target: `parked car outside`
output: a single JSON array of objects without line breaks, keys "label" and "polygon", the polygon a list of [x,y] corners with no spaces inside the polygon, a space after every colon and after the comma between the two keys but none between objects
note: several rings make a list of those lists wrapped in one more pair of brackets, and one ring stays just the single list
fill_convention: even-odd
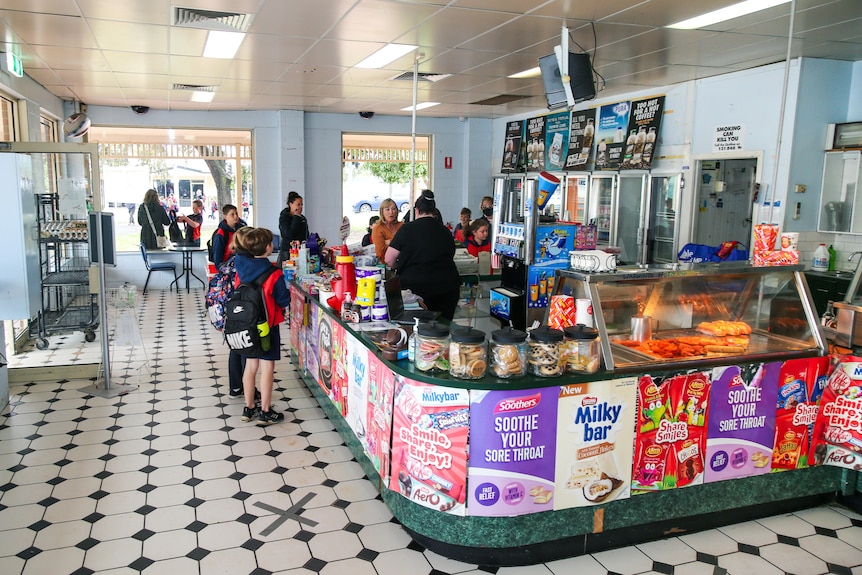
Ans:
[{"label": "parked car outside", "polygon": [[[363,213],[378,212],[381,202],[390,196],[376,194],[369,197],[360,197],[360,199],[353,204],[352,208],[354,213]],[[405,196],[401,197],[394,197],[392,198],[398,206],[401,212],[406,212],[409,208],[409,197]]]}]

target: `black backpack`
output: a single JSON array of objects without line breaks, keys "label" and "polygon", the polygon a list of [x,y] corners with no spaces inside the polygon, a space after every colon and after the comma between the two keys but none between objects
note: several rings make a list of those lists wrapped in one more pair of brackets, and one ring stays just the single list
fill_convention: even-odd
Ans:
[{"label": "black backpack", "polygon": [[278,269],[273,266],[249,283],[243,282],[236,287],[225,305],[224,337],[227,344],[231,349],[244,356],[258,356],[269,350],[269,334],[261,337],[257,326],[268,321],[265,305],[263,299],[262,286],[268,277]]}]

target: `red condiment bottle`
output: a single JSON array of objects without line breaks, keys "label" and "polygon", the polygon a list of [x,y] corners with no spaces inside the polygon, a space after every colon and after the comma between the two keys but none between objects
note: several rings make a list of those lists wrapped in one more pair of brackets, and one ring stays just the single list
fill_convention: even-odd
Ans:
[{"label": "red condiment bottle", "polygon": [[349,255],[346,245],[342,245],[341,255],[336,256],[336,271],[340,277],[334,284],[334,290],[339,302],[343,302],[346,293],[350,293],[351,299],[355,298],[357,291],[355,269],[353,256]]}]

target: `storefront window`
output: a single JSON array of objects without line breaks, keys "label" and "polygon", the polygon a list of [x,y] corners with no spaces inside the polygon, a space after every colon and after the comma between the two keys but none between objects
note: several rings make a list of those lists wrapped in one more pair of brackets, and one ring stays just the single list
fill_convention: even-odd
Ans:
[{"label": "storefront window", "polygon": [[0,94],[0,141],[5,141],[9,142],[17,140],[16,134],[17,130],[15,118],[15,110],[14,101],[4,94]]}]

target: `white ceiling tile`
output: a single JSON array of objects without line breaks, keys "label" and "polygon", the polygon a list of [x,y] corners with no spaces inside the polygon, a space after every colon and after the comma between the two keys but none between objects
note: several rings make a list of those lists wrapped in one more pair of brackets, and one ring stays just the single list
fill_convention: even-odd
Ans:
[{"label": "white ceiling tile", "polygon": [[161,54],[166,54],[171,52],[167,27],[147,24],[130,23],[107,20],[89,19],[89,25],[99,47],[104,50]]}]

